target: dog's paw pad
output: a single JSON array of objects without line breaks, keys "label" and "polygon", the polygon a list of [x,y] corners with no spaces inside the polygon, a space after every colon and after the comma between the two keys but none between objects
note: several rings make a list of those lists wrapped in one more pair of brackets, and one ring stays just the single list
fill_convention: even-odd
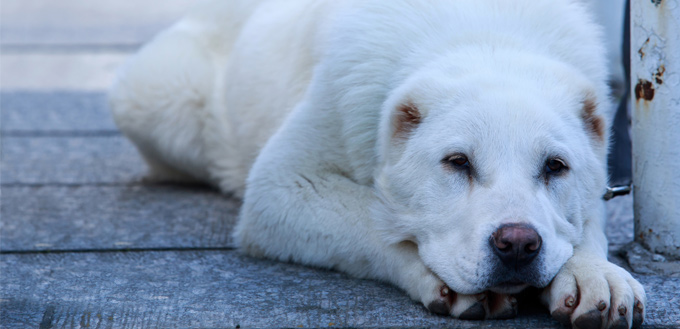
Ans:
[{"label": "dog's paw pad", "polygon": [[574,322],[574,326],[579,329],[598,329],[602,327],[602,312],[598,310],[593,310],[579,316]]},{"label": "dog's paw pad", "polygon": [[576,303],[576,298],[570,295],[563,299],[564,301],[563,305],[554,310],[551,314],[552,317],[562,324],[566,326],[571,326],[571,315],[573,314]]},{"label": "dog's paw pad", "polygon": [[564,309],[563,307],[552,312],[551,315],[553,318],[562,324],[568,327],[571,323],[571,315],[573,311],[573,310]]},{"label": "dog's paw pad", "polygon": [[443,315],[448,315],[449,313],[450,307],[445,301],[441,300],[436,300],[430,303],[429,303],[427,307],[429,311],[436,314]]},{"label": "dog's paw pad", "polygon": [[486,314],[485,308],[483,302],[484,301],[479,301],[460,314],[458,317],[461,319],[466,320],[482,320],[485,318]]},{"label": "dog's paw pad", "polygon": [[619,317],[617,320],[610,325],[610,329],[629,329],[627,319],[624,317]]}]

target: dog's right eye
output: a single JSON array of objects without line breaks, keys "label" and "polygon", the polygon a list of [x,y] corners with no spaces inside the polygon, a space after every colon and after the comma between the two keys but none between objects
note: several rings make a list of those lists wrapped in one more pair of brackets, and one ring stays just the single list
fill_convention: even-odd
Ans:
[{"label": "dog's right eye", "polygon": [[564,161],[558,158],[551,158],[553,159],[548,159],[545,164],[545,173],[551,175],[561,174],[562,173],[568,170],[568,168]]},{"label": "dog's right eye", "polygon": [[443,160],[443,162],[453,168],[458,169],[465,169],[465,170],[469,169],[470,165],[469,161],[466,155],[462,154],[454,154],[447,157]]}]

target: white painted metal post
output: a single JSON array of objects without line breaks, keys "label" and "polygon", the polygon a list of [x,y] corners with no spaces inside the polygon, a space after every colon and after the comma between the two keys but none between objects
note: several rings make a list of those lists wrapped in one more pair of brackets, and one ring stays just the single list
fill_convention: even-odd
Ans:
[{"label": "white painted metal post", "polygon": [[651,251],[680,259],[680,0],[631,0],[631,77],[633,112],[633,122],[632,126],[635,239]]}]

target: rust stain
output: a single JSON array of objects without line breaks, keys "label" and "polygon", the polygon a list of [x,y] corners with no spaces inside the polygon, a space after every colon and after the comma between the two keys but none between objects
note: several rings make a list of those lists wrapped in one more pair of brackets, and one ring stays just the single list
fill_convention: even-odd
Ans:
[{"label": "rust stain", "polygon": [[665,72],[665,64],[664,66],[663,64],[658,67],[656,72],[654,75],[655,80],[658,85],[663,84],[663,78],[662,80],[663,75]]},{"label": "rust stain", "polygon": [[652,82],[647,80],[639,79],[635,87],[635,96],[638,101],[642,98],[647,101],[653,100],[655,91]]},{"label": "rust stain", "polygon": [[644,59],[645,55],[644,49],[648,44],[650,40],[649,36],[640,48],[639,47],[638,53],[640,57],[641,60]]}]

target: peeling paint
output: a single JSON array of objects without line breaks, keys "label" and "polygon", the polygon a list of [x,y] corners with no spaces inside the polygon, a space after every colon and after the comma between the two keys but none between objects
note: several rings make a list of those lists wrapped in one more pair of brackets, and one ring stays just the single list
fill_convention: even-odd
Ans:
[{"label": "peeling paint", "polygon": [[665,72],[665,65],[663,64],[659,66],[659,67],[654,75],[654,78],[657,84],[663,84],[663,78],[662,80],[663,75]]},{"label": "peeling paint", "polygon": [[650,38],[648,37],[641,47],[638,49],[638,53],[641,60],[643,60],[646,54],[645,51],[646,46],[649,44]]}]

